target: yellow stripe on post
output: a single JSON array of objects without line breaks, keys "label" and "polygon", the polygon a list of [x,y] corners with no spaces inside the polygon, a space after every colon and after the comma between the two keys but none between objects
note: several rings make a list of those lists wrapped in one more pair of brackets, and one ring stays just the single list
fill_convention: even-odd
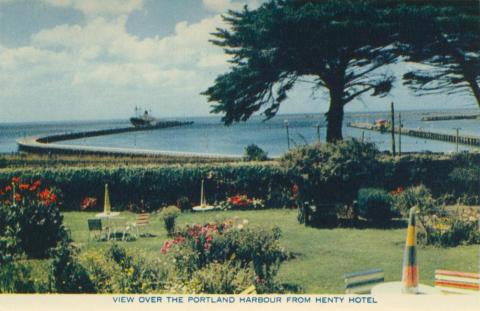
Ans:
[{"label": "yellow stripe on post", "polygon": [[418,270],[416,258],[416,232],[415,228],[416,222],[415,214],[416,212],[416,208],[412,207],[409,213],[409,217],[406,242],[404,252],[402,275],[403,288],[402,292],[409,294],[418,294],[418,282],[419,284]]},{"label": "yellow stripe on post", "polygon": [[416,234],[415,227],[411,225],[409,225],[407,231],[407,236],[406,245],[407,247],[412,246],[416,246]]}]

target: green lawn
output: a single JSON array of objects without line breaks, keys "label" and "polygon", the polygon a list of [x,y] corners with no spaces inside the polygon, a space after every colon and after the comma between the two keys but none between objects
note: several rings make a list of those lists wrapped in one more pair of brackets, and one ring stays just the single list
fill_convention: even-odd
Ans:
[{"label": "green lawn", "polygon": [[[178,225],[201,223],[238,216],[249,221],[249,226],[279,226],[283,232],[282,245],[297,256],[293,259],[282,264],[278,278],[280,282],[300,286],[303,292],[312,294],[319,293],[343,293],[343,273],[359,271],[375,268],[384,268],[386,281],[398,281],[401,277],[403,246],[406,235],[406,229],[323,229],[307,228],[297,223],[295,210],[275,210],[247,211],[192,213],[182,214],[178,219]],[[479,245],[450,248],[419,247],[417,251],[421,283],[432,285],[435,269],[440,268],[465,271],[479,271]],[[117,242],[141,256],[162,256],[160,249],[167,237],[161,219],[155,215],[147,232],[156,236],[147,238],[142,237],[132,242]],[[88,240],[87,219],[94,217],[94,213],[84,212],[65,212],[64,217],[66,226],[70,228],[74,242],[83,249],[99,249],[107,247],[111,243]],[[134,221],[135,214],[124,212],[122,216]]]}]

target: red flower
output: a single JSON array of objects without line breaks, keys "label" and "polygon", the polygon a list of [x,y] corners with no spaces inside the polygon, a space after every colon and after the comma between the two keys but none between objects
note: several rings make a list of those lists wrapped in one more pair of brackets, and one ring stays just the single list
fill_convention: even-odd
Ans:
[{"label": "red flower", "polygon": [[20,184],[19,187],[19,189],[24,190],[30,189],[28,188],[30,187],[29,184]]},{"label": "red flower", "polygon": [[20,182],[20,178],[18,177],[13,177],[12,179],[12,183],[18,184]]},{"label": "red flower", "polygon": [[20,201],[21,201],[22,198],[20,194],[19,193],[15,193],[15,197],[14,195],[15,201],[19,202]]},{"label": "red flower", "polygon": [[5,187],[5,191],[8,192],[12,190],[12,187],[9,185]]},{"label": "red flower", "polygon": [[294,184],[293,184],[291,188],[292,195],[293,194],[299,193],[298,192],[299,188],[298,185]]}]

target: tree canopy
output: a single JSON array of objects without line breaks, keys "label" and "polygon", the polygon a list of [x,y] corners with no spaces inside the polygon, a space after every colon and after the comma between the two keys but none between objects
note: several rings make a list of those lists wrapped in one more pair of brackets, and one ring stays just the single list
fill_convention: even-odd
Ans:
[{"label": "tree canopy", "polygon": [[401,16],[406,22],[401,34],[401,41],[404,45],[403,52],[409,60],[424,65],[403,75],[404,82],[419,95],[425,95],[437,93],[467,93],[473,95],[480,107],[480,89],[478,85],[480,81],[480,3],[475,0],[455,1],[437,0],[435,1],[423,1],[419,3],[412,3],[404,7]]},{"label": "tree canopy", "polygon": [[217,77],[213,85],[204,92],[210,102],[214,102],[212,112],[224,114],[223,121],[228,125],[234,122],[247,120],[253,113],[262,109],[267,118],[271,118],[278,112],[280,105],[286,98],[289,90],[304,77],[310,77],[314,89],[323,88],[328,91],[330,98],[329,109],[326,115],[328,124],[327,131],[327,141],[342,140],[342,126],[344,106],[356,98],[368,92],[374,96],[385,96],[392,87],[393,77],[379,71],[380,67],[395,62],[397,57],[392,47],[394,40],[395,26],[391,21],[391,11],[385,9],[385,2],[378,0],[344,0],[298,1],[272,0],[255,10],[250,10],[246,7],[240,12],[230,11],[223,17],[230,28],[217,30],[213,43],[224,48],[226,53],[232,56],[230,71]]}]

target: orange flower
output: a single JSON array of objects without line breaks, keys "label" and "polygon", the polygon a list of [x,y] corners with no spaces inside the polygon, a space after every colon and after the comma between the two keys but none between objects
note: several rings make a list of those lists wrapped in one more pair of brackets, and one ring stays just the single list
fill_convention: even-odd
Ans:
[{"label": "orange flower", "polygon": [[27,184],[20,184],[19,187],[21,190],[25,190],[29,189],[29,185]]},{"label": "orange flower", "polygon": [[15,197],[14,195],[15,201],[19,202],[20,201],[21,201],[22,198],[20,194],[19,193],[15,193]]}]

